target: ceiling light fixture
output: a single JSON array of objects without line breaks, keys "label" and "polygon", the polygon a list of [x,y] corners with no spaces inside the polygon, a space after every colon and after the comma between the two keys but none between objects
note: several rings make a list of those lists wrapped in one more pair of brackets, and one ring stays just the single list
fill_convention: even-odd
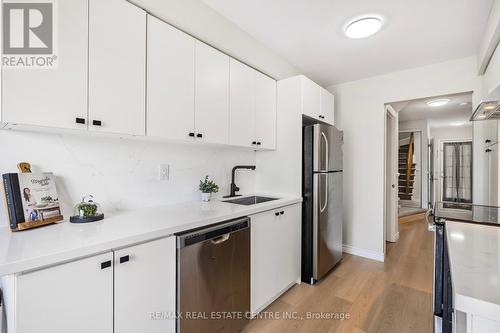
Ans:
[{"label": "ceiling light fixture", "polygon": [[464,122],[454,122],[456,123],[452,123],[449,125],[454,126],[462,126],[466,123]]},{"label": "ceiling light fixture", "polygon": [[344,31],[347,37],[355,39],[365,38],[375,34],[380,30],[383,24],[383,21],[381,17],[373,16],[363,16],[365,17],[360,17],[353,20],[348,23],[345,27]]},{"label": "ceiling light fixture", "polygon": [[429,100],[426,104],[429,106],[434,107],[440,107],[445,105],[449,103],[450,101],[450,99],[438,99],[430,101]]}]

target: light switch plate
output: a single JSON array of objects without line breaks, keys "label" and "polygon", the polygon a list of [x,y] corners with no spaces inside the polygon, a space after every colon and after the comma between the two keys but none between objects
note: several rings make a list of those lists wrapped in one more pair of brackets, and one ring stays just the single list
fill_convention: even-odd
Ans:
[{"label": "light switch plate", "polygon": [[159,166],[158,175],[158,179],[161,181],[168,181],[170,176],[170,165],[168,164],[160,164]]}]

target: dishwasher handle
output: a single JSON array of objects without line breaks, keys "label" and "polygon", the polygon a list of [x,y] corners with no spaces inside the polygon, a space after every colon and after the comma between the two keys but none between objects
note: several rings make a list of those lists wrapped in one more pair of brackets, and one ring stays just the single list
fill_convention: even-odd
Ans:
[{"label": "dishwasher handle", "polygon": [[243,217],[204,228],[192,230],[176,234],[177,238],[177,248],[179,249],[199,243],[209,241],[214,244],[219,244],[228,240],[232,233],[239,232],[249,228],[250,226],[250,219],[247,217]]},{"label": "dishwasher handle", "polygon": [[228,233],[221,236],[215,238],[211,240],[212,244],[218,245],[219,244],[223,243],[229,239],[230,238],[230,234]]}]

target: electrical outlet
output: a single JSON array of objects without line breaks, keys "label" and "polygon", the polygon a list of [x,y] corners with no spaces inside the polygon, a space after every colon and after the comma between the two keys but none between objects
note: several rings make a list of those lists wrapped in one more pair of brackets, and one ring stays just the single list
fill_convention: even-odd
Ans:
[{"label": "electrical outlet", "polygon": [[170,169],[170,165],[168,164],[160,164],[159,167],[159,172],[158,177],[160,181],[168,181],[169,179]]}]

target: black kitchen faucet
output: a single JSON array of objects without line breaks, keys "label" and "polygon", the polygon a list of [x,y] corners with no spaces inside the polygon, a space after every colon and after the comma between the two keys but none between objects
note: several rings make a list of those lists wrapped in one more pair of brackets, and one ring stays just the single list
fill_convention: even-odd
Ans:
[{"label": "black kitchen faucet", "polygon": [[236,195],[236,192],[240,190],[240,189],[235,183],[235,171],[238,169],[244,169],[255,170],[257,166],[253,165],[238,165],[234,167],[233,166],[231,178],[230,193],[228,196],[224,196],[224,198],[229,198],[238,196],[242,196],[240,195]]}]

